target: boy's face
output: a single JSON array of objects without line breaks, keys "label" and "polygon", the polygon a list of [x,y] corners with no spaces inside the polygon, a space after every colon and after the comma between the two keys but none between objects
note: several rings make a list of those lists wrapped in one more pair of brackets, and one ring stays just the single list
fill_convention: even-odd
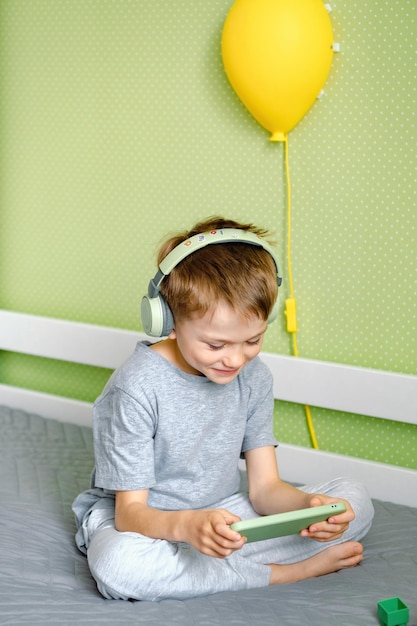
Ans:
[{"label": "boy's face", "polygon": [[202,374],[212,381],[219,384],[225,384],[234,380],[245,366],[258,355],[261,349],[264,335],[267,328],[267,322],[255,316],[247,318],[236,312],[224,303],[219,303],[215,308],[199,318],[185,320],[177,323],[169,338],[175,340],[178,352],[177,357],[181,368],[189,373]]}]

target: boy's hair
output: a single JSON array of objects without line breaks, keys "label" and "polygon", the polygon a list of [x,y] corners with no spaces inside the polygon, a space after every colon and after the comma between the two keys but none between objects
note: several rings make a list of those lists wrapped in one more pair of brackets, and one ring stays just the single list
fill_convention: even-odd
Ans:
[{"label": "boy's hair", "polygon": [[[229,242],[209,245],[196,251],[181,261],[161,283],[160,292],[169,306],[176,321],[188,319],[195,316],[200,317],[221,301],[225,303],[237,312],[247,317],[256,316],[266,321],[274,306],[278,293],[275,263],[270,254],[263,248],[242,242],[237,243]],[[268,232],[251,224],[243,224],[217,216],[213,216],[197,224],[190,230],[171,237],[161,246],[158,256],[158,265],[175,247],[196,234],[228,228],[234,228],[249,231],[261,237],[268,237]]]}]

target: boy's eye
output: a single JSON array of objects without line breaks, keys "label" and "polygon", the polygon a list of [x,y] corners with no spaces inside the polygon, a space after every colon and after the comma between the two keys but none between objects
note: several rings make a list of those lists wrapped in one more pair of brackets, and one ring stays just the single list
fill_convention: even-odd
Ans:
[{"label": "boy's eye", "polygon": [[247,342],[247,344],[253,346],[251,345],[256,345],[260,343],[261,338],[257,338],[255,339]]},{"label": "boy's eye", "polygon": [[213,350],[219,350],[223,348],[224,346],[224,344],[208,344],[209,348]]}]

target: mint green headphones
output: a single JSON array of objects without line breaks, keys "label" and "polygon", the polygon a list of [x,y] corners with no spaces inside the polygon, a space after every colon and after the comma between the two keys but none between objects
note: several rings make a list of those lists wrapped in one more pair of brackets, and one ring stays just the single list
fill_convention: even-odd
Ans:
[{"label": "mint green headphones", "polygon": [[[281,285],[282,279],[279,275],[278,261],[273,249],[266,241],[250,231],[230,228],[224,228],[194,235],[174,248],[162,261],[156,274],[150,281],[148,287],[148,294],[143,297],[141,305],[141,313],[142,323],[146,334],[155,337],[168,336],[173,328],[174,321],[170,308],[160,293],[160,286],[165,277],[184,259],[194,252],[210,244],[227,243],[245,243],[260,247],[267,251],[273,259],[276,269],[277,285]],[[277,301],[268,319],[268,324],[272,323],[277,317]]]}]

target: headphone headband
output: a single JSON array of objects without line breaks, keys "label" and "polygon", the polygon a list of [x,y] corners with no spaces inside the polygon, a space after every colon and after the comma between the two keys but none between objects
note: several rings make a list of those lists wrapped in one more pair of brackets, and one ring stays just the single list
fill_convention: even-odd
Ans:
[{"label": "headphone headband", "polygon": [[273,249],[268,242],[252,232],[240,229],[229,228],[225,228],[201,233],[194,235],[178,245],[163,259],[159,266],[159,270],[155,276],[150,282],[148,288],[148,297],[156,297],[159,292],[159,287],[163,280],[181,261],[194,252],[211,244],[226,243],[244,243],[257,246],[266,250],[272,257],[276,266],[277,284],[281,285],[282,279],[279,274],[278,262]]}]

